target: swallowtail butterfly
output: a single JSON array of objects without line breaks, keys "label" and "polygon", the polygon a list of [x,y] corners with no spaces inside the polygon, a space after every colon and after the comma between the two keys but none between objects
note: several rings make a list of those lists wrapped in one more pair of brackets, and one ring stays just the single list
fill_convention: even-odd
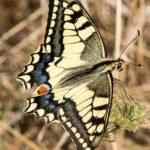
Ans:
[{"label": "swallowtail butterfly", "polygon": [[34,113],[39,117],[45,119],[47,123],[51,123],[55,121],[59,122],[69,133],[76,145],[78,150],[94,150],[102,139],[107,127],[112,103],[113,91],[113,79],[111,71],[116,70],[122,70],[124,60],[118,59],[114,60],[106,57],[106,52],[100,35],[89,15],[78,0],[49,0],[49,12],[47,28],[43,44],[39,47],[37,51],[32,54],[30,62],[25,66],[23,71],[18,76],[18,80],[22,82],[23,86],[27,89],[32,88],[34,83],[38,86],[35,97],[27,98],[28,105],[26,112],[30,114]]}]

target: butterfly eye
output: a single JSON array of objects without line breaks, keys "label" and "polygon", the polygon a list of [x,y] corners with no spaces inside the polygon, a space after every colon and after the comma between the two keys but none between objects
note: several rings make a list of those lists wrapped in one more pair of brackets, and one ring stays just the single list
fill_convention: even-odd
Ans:
[{"label": "butterfly eye", "polygon": [[123,69],[123,63],[121,62],[120,61],[117,65],[117,69],[118,71],[122,71]]}]

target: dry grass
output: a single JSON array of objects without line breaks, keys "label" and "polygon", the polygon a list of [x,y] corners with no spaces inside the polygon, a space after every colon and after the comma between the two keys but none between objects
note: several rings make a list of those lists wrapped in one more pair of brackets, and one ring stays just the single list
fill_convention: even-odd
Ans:
[{"label": "dry grass", "polygon": [[[70,139],[67,138],[67,135],[59,125],[53,124],[50,126],[45,125],[44,120],[38,120],[32,116],[27,116],[22,113],[25,105],[25,100],[27,96],[31,95],[33,91],[29,90],[25,93],[20,84],[16,81],[16,77],[23,67],[29,60],[29,55],[36,50],[40,43],[42,43],[44,35],[47,15],[47,0],[26,0],[22,1],[18,0],[1,0],[0,5],[0,83],[0,150],[6,150],[10,149],[19,150],[56,150],[60,149],[69,150],[76,150]],[[122,57],[135,63],[141,63],[143,67],[139,68],[130,65],[126,65],[124,71],[118,75],[119,79],[125,82],[130,92],[137,101],[143,104],[148,109],[150,109],[150,81],[149,77],[150,73],[150,21],[150,0],[123,0],[125,1],[118,0],[114,1],[106,0],[83,0],[84,5],[88,10],[101,33],[109,56],[114,58],[118,57],[121,52],[121,50],[136,34],[139,28],[141,32],[141,35],[136,42],[130,45]],[[117,141],[116,143],[110,143],[102,142],[97,150],[103,149],[104,150],[148,150],[150,146],[150,123],[148,120],[147,124],[135,133],[121,131],[116,133]]]}]

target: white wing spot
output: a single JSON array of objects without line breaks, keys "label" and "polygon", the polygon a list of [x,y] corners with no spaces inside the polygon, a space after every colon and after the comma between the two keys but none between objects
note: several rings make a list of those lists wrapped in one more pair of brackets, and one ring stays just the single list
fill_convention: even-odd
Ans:
[{"label": "white wing spot", "polygon": [[83,145],[83,148],[85,148],[87,147],[87,143],[83,143],[82,147]]},{"label": "white wing spot", "polygon": [[56,18],[56,13],[53,13],[52,16],[52,20],[55,20]]},{"label": "white wing spot", "polygon": [[81,144],[85,141],[84,140],[83,138],[80,138],[79,141]]},{"label": "white wing spot", "polygon": [[65,123],[67,120],[67,118],[66,117],[62,117],[62,119]]},{"label": "white wing spot", "polygon": [[64,2],[63,3],[63,7],[65,7],[65,9],[68,5],[68,3]]},{"label": "white wing spot", "polygon": [[74,132],[72,133],[76,133],[77,131],[78,130],[74,127],[73,127],[70,129]]},{"label": "white wing spot", "polygon": [[104,124],[100,124],[97,128],[97,132],[101,133],[104,128]]},{"label": "white wing spot", "polygon": [[75,29],[75,28],[74,24],[67,22],[64,24],[64,29]]},{"label": "white wing spot", "polygon": [[72,7],[72,8],[74,11],[78,11],[81,10],[79,6],[80,5],[74,4]]},{"label": "white wing spot", "polygon": [[[88,90],[86,91],[82,94],[81,94],[74,99],[74,101],[75,101],[77,105],[82,102],[89,99],[89,98],[93,97],[94,93],[95,92],[91,91]],[[80,108],[82,107],[78,106],[80,107],[77,106],[77,109],[78,107],[80,112],[81,109]],[[85,105],[85,107],[86,107],[86,106]]]},{"label": "white wing spot", "polygon": [[60,111],[60,115],[63,116],[64,115],[64,111],[61,107]]},{"label": "white wing spot", "polygon": [[65,15],[64,17],[64,21],[68,21],[72,19],[69,15]]},{"label": "white wing spot", "polygon": [[[26,64],[29,65],[31,64],[33,59],[32,58],[30,55],[30,59],[28,63]],[[23,68],[23,70],[24,70],[24,69]]]},{"label": "white wing spot", "polygon": [[51,47],[48,43],[48,45],[46,45],[46,49],[50,54],[51,51]]},{"label": "white wing spot", "polygon": [[54,13],[58,11],[58,7],[54,6],[53,11]]},{"label": "white wing spot", "polygon": [[82,25],[88,21],[87,18],[86,19],[83,15],[82,17],[78,18],[77,22],[75,24],[76,28],[78,28],[82,27]]},{"label": "white wing spot", "polygon": [[90,136],[90,141],[93,141],[94,137],[95,136]]},{"label": "white wing spot", "polygon": [[30,102],[33,103],[34,102],[34,98],[30,98]]},{"label": "white wing spot", "polygon": [[101,106],[106,105],[109,103],[109,96],[108,98],[104,97],[95,97],[93,103],[93,107],[97,107]]},{"label": "white wing spot", "polygon": [[71,59],[76,59],[80,60],[81,59],[81,55],[79,54],[62,54],[63,57]]},{"label": "white wing spot", "polygon": [[38,110],[37,111],[38,114],[41,118],[45,113],[44,109],[40,109]]},{"label": "white wing spot", "polygon": [[106,112],[106,109],[102,110],[93,110],[93,116],[99,118],[103,118]]},{"label": "white wing spot", "polygon": [[66,14],[71,15],[75,13],[73,11],[69,9],[65,9],[64,14],[68,15]]},{"label": "white wing spot", "polygon": [[92,112],[90,112],[87,114],[82,118],[83,122],[87,122],[91,119],[92,115]]},{"label": "white wing spot", "polygon": [[70,127],[72,126],[71,122],[66,122],[66,124],[69,128]]},{"label": "white wing spot", "polygon": [[79,106],[77,106],[79,110],[82,110],[85,106],[89,106],[92,102],[92,99],[88,99],[90,100],[87,100],[79,104],[77,105]]},{"label": "white wing spot", "polygon": [[46,38],[46,43],[49,43],[51,40],[51,38],[49,37]]},{"label": "white wing spot", "polygon": [[46,123],[48,123],[48,118],[46,117],[42,117],[45,119]]},{"label": "white wing spot", "polygon": [[38,62],[40,58],[39,54],[34,54],[33,57],[33,62],[32,63],[34,64]]},{"label": "white wing spot", "polygon": [[78,32],[80,37],[84,40],[85,40],[91,36],[95,31],[95,29],[91,26],[89,27],[88,27],[85,29],[81,30]]},{"label": "white wing spot", "polygon": [[32,103],[29,107],[26,112],[30,112],[36,109],[37,105],[36,103]]},{"label": "white wing spot", "polygon": [[91,150],[89,147],[84,150]]},{"label": "white wing spot", "polygon": [[32,78],[28,75],[25,75],[18,77],[22,79],[26,82],[27,82]]},{"label": "white wing spot", "polygon": [[54,120],[54,114],[50,113],[46,115],[49,119],[49,123],[50,122]]},{"label": "white wing spot", "polygon": [[64,36],[68,36],[77,35],[77,33],[75,31],[71,30],[64,30],[63,35]]},{"label": "white wing spot", "polygon": [[54,3],[54,5],[59,5],[59,1],[57,0],[55,0]]},{"label": "white wing spot", "polygon": [[[30,83],[26,83],[26,85],[27,89],[31,88],[31,84]],[[24,89],[25,89],[25,85],[23,84]]]},{"label": "white wing spot", "polygon": [[77,138],[80,138],[81,135],[79,134],[81,133],[77,133],[75,134]]},{"label": "white wing spot", "polygon": [[85,47],[84,43],[80,42],[77,43],[64,45],[66,46],[64,48],[64,53],[73,54],[74,53],[78,53],[78,54],[82,53]]},{"label": "white wing spot", "polygon": [[88,122],[90,123],[86,124],[86,128],[88,129],[92,126],[92,122]]},{"label": "white wing spot", "polygon": [[96,125],[93,125],[88,131],[88,133],[92,134],[96,128]]},{"label": "white wing spot", "polygon": [[53,32],[52,28],[51,30],[50,28],[49,31],[48,35],[51,35]]},{"label": "white wing spot", "polygon": [[29,65],[28,67],[27,65],[27,68],[25,72],[25,73],[29,73],[34,70],[34,66],[33,65]]},{"label": "white wing spot", "polygon": [[53,20],[51,20],[51,24],[50,26],[52,29],[55,25],[55,21]]}]

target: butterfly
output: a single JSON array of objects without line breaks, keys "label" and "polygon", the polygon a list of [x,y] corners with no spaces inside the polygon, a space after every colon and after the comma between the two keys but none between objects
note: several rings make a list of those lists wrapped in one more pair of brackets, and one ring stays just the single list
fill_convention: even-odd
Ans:
[{"label": "butterfly", "polygon": [[78,150],[94,150],[102,139],[106,130],[108,123],[112,104],[113,90],[113,80],[112,71],[115,70],[122,71],[124,62],[121,58],[115,60],[107,57],[104,45],[101,36],[89,15],[78,0],[49,0],[49,7],[48,20],[44,42],[40,46],[37,51],[31,54],[29,63],[25,66],[23,70],[18,76],[18,80],[21,81],[25,89],[32,88],[33,84],[37,84],[37,88],[35,92],[35,96],[27,99],[28,105],[25,111],[30,114],[34,114],[40,118],[44,118],[47,123],[58,122],[68,131]]}]

